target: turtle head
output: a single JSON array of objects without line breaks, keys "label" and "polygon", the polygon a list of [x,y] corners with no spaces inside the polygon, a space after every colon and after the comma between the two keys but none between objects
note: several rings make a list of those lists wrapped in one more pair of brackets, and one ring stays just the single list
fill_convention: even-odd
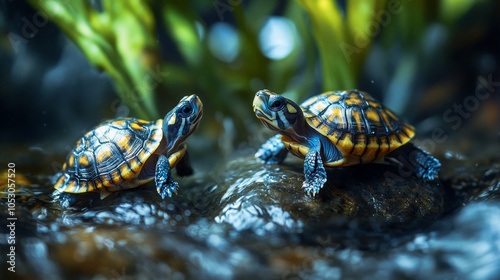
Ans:
[{"label": "turtle head", "polygon": [[266,127],[277,132],[291,137],[295,139],[304,133],[303,132],[305,120],[302,110],[296,103],[291,100],[274,93],[268,90],[261,90],[256,93],[253,103],[253,108],[256,115]]},{"label": "turtle head", "polygon": [[198,96],[194,95],[183,97],[175,108],[166,115],[163,122],[163,131],[167,146],[166,151],[168,155],[176,151],[181,143],[182,143],[192,134],[198,129],[198,126],[203,114],[203,105]]}]

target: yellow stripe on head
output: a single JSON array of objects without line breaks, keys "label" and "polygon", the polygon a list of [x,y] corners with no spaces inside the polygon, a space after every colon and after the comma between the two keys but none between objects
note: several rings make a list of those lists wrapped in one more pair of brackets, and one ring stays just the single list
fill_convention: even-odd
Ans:
[{"label": "yellow stripe on head", "polygon": [[172,115],[169,120],[168,123],[168,125],[172,125],[175,124],[176,120],[176,114],[172,114]]}]

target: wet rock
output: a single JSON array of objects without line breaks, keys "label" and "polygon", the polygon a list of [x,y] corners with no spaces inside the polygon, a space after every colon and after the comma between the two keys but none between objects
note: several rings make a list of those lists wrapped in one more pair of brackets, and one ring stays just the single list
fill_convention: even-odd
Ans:
[{"label": "wet rock", "polygon": [[500,212],[500,205],[482,202],[470,204],[462,209],[456,216],[447,218],[437,222],[437,231],[416,234],[413,239],[395,248],[384,251],[366,251],[347,248],[329,247],[330,240],[325,240],[309,247],[296,246],[279,251],[270,252],[270,264],[283,279],[450,279],[497,279],[500,272],[500,245],[498,241],[500,234],[499,220]]},{"label": "wet rock", "polygon": [[230,224],[237,230],[252,230],[260,235],[278,230],[301,232],[305,227],[325,225],[346,218],[359,224],[370,222],[376,226],[391,227],[414,224],[423,221],[431,221],[440,216],[443,209],[443,192],[439,181],[426,182],[412,175],[403,174],[396,166],[374,164],[340,168],[327,168],[328,180],[324,187],[316,197],[309,197],[302,188],[304,177],[302,173],[302,161],[288,158],[282,165],[263,165],[251,158],[242,158],[229,163],[217,176],[218,184],[215,191],[220,197],[219,205],[212,213],[216,222]]},{"label": "wet rock", "polygon": [[[197,171],[194,176],[177,179],[181,187],[177,195],[163,201],[157,194],[153,183],[116,193],[86,209],[64,209],[52,201],[53,186],[48,175],[25,174],[31,185],[19,184],[16,189],[16,212],[19,224],[18,235],[19,276],[31,279],[67,279],[78,273],[80,279],[256,279],[458,279],[462,276],[468,279],[495,279],[499,272],[498,224],[500,167],[497,152],[478,153],[476,141],[470,150],[448,143],[441,153],[437,152],[443,164],[439,182],[424,182],[394,166],[373,164],[328,170],[328,183],[315,198],[307,196],[302,188],[302,161],[290,156],[282,165],[263,165],[248,156]],[[5,198],[0,205],[0,218],[6,220],[7,206]],[[427,221],[435,221],[428,227]],[[2,271],[8,271],[3,263]]]},{"label": "wet rock", "polygon": [[476,130],[465,129],[441,145],[437,146],[442,152],[442,164],[441,177],[444,188],[447,193],[445,196],[445,212],[449,212],[463,206],[472,201],[478,201],[493,200],[500,201],[500,151],[497,144],[500,138],[500,134],[496,135],[489,133],[474,131]]},{"label": "wet rock", "polygon": [[500,161],[497,159],[486,160],[482,159],[461,159],[451,158],[443,161],[446,166],[443,172],[443,183],[449,194],[446,196],[445,205],[448,212],[464,205],[472,201],[481,200],[500,200]]},{"label": "wet rock", "polygon": [[176,279],[249,279],[248,275],[264,277],[266,271],[256,257],[235,244],[228,243],[227,239],[219,234],[223,231],[212,228],[208,230],[204,239],[191,236],[192,232],[188,232],[181,230],[167,231],[156,228],[146,230],[135,227],[108,226],[104,227],[87,226],[76,226],[62,231],[48,233],[42,237],[26,239],[18,246],[18,253],[23,262],[23,266],[19,273],[32,280],[31,272],[35,271],[40,279]]}]

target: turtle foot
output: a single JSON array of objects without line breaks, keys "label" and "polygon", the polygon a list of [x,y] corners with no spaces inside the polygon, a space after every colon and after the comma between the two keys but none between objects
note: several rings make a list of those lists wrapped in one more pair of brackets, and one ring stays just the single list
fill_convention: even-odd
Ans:
[{"label": "turtle foot", "polygon": [[172,197],[173,194],[177,194],[178,187],[178,183],[172,180],[172,181],[164,183],[161,187],[157,188],[157,190],[162,199],[165,199],[168,195],[168,197]]},{"label": "turtle foot", "polygon": [[404,166],[411,171],[418,177],[423,179],[427,181],[431,181],[437,178],[440,170],[441,164],[438,159],[435,158],[428,153],[426,151],[411,143],[409,143],[392,152],[388,157],[395,160]]},{"label": "turtle foot", "polygon": [[156,172],[155,181],[158,193],[163,200],[166,196],[172,197],[172,194],[177,194],[178,187],[178,183],[173,180],[171,172],[171,168],[168,159],[163,155],[161,155],[158,160],[156,168]]},{"label": "turtle foot", "polygon": [[320,153],[315,151],[310,150],[307,154],[304,161],[304,170],[305,180],[303,184],[303,187],[309,196],[310,195],[315,196],[320,190],[327,181],[327,176],[326,171],[323,165]]},{"label": "turtle foot", "polygon": [[302,186],[306,192],[309,196],[315,197],[318,192],[319,194],[319,192],[323,185],[326,180],[322,181],[319,177],[318,180],[311,182],[311,180],[307,181],[304,182]]},{"label": "turtle foot", "polygon": [[437,178],[440,170],[441,164],[439,160],[430,155],[426,152],[420,149],[420,152],[415,154],[415,159],[418,164],[416,168],[416,174],[417,176],[426,180],[431,181]]},{"label": "turtle foot", "polygon": [[255,157],[259,159],[266,164],[277,164],[282,163],[285,158],[288,152],[281,140],[281,135],[278,134],[271,138],[262,145],[260,149],[256,152]]}]

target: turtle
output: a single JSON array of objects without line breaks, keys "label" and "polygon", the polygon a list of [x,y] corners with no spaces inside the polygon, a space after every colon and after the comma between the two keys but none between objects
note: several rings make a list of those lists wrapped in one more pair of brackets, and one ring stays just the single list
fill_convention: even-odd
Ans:
[{"label": "turtle", "polygon": [[177,192],[179,184],[172,179],[171,171],[175,166],[179,176],[187,176],[193,173],[187,153],[185,140],[196,131],[203,114],[203,105],[200,99],[195,95],[183,97],[174,109],[167,113],[164,118],[152,122],[134,118],[119,118],[106,121],[97,126],[77,141],[73,150],[69,153],[60,173],[56,177],[53,194],[54,200],[58,200],[62,193],[78,194],[94,192],[99,192],[101,200],[114,192],[139,186],[155,179],[157,191],[162,199]]},{"label": "turtle", "polygon": [[356,90],[332,91],[326,92],[308,99],[299,106],[291,100],[266,89],[257,92],[253,102],[253,108],[257,117],[267,128],[278,133],[262,145],[254,156],[267,164],[280,164],[289,152],[296,156],[304,159],[304,170],[305,180],[302,186],[308,194],[315,196],[327,181],[327,175],[325,167],[339,167],[370,163],[392,163],[407,166],[416,176],[429,181],[436,179],[441,165],[439,161],[428,153],[409,141],[415,136],[415,130],[412,125],[398,118],[396,114],[365,92]]}]

